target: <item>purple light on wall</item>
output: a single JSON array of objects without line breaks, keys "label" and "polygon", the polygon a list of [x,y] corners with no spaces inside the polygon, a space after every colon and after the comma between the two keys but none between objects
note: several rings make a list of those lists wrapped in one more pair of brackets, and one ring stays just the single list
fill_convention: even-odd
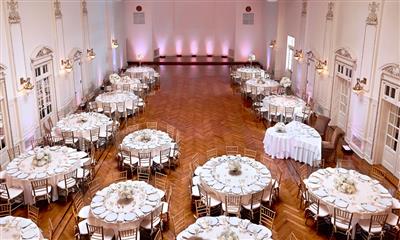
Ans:
[{"label": "purple light on wall", "polygon": [[117,55],[116,57],[117,53],[117,51],[118,50],[114,49],[112,51],[112,62],[113,70],[115,71],[117,68]]},{"label": "purple light on wall", "polygon": [[212,55],[214,51],[214,45],[212,41],[211,40],[207,40],[206,43],[206,54],[208,55]]},{"label": "purple light on wall", "polygon": [[227,56],[229,53],[229,43],[227,42],[223,42],[222,46],[221,50],[222,48],[222,54],[223,56]]},{"label": "purple light on wall", "polygon": [[175,43],[176,53],[177,55],[181,55],[182,53],[182,40],[180,39],[176,39]]}]

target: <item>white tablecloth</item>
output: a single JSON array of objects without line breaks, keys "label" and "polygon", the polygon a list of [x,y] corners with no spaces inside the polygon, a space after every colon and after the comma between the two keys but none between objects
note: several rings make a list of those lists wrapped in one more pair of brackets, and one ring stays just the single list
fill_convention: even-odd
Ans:
[{"label": "white tablecloth", "polygon": [[96,102],[98,102],[100,106],[104,103],[110,103],[111,106],[114,111],[116,108],[116,104],[119,103],[124,102],[125,104],[125,108],[129,106],[132,106],[133,102],[137,102],[139,99],[136,95],[131,92],[123,91],[115,91],[111,92],[107,92],[100,95],[96,97]]},{"label": "white tablecloth", "polygon": [[256,67],[242,67],[237,69],[237,72],[240,76],[242,80],[246,80],[257,77],[256,76],[256,75],[260,75],[260,77],[264,77],[265,73],[263,69]]},{"label": "white tablecloth", "polygon": [[235,217],[230,217],[220,216],[218,217],[205,217],[199,218],[196,222],[180,233],[178,234],[177,239],[178,240],[188,239],[195,236],[205,240],[214,240],[219,239],[228,240],[228,237],[220,238],[222,234],[226,234],[227,232],[231,232],[239,238],[236,239],[251,240],[249,239],[262,240],[268,240],[272,239],[272,231],[264,226],[251,223],[249,220],[245,220]]},{"label": "white tablecloth", "polygon": [[41,231],[36,224],[29,219],[20,217],[7,216],[0,218],[0,239],[8,240],[17,239],[22,239],[39,240],[44,239]]},{"label": "white tablecloth", "polygon": [[92,112],[86,113],[88,112],[82,112],[84,113],[72,114],[58,121],[56,125],[53,130],[57,135],[61,136],[61,132],[66,131],[73,131],[75,137],[90,137],[90,130],[101,127],[100,128],[101,131],[106,131],[106,126],[112,124],[112,120],[110,118],[103,114]]},{"label": "white tablecloth", "polygon": [[293,121],[286,125],[286,132],[278,132],[276,127],[271,127],[266,130],[266,133],[263,141],[264,145],[265,152],[273,158],[279,158],[284,159],[289,158],[312,165],[314,160],[321,161],[321,156],[322,140],[320,136],[316,130],[309,126],[302,123],[295,121]]},{"label": "white tablecloth", "polygon": [[269,93],[272,91],[270,90],[276,89],[280,86],[279,82],[269,79],[250,79],[245,82],[247,91],[251,91],[253,95],[254,94],[261,94],[268,95],[265,93]]},{"label": "white tablecloth", "polygon": [[133,156],[138,156],[138,153],[144,153],[151,152],[152,157],[160,155],[160,151],[171,148],[173,144],[173,139],[165,132],[159,130],[151,129],[143,129],[134,132],[126,136],[123,140],[121,146],[124,149],[131,151]]},{"label": "white tablecloth", "polygon": [[[90,207],[90,212],[88,220],[89,223],[95,225],[102,226],[107,229],[112,229],[117,234],[119,230],[124,230],[134,228],[139,226],[141,222],[160,206],[161,202],[162,191],[142,181],[133,181],[129,180],[124,182],[114,183],[96,193],[92,200]],[[128,200],[121,198],[119,194],[122,189],[132,195],[132,199]]]},{"label": "white tablecloth", "polygon": [[126,74],[130,76],[132,78],[141,78],[139,79],[146,78],[152,78],[154,75],[155,71],[153,68],[145,66],[138,66],[134,67],[131,67],[126,70]]},{"label": "white tablecloth", "polygon": [[[262,164],[254,160],[254,159],[238,155],[236,156],[231,155],[229,156],[223,155],[223,156],[212,158],[201,167],[199,172],[200,184],[210,195],[223,202],[225,201],[225,197],[229,194],[242,196],[242,204],[248,204],[251,200],[251,194],[262,191],[271,184],[271,175],[269,170]],[[229,169],[229,162],[237,161],[241,167],[240,174],[236,175],[231,173]]]},{"label": "white tablecloth", "polygon": [[271,96],[266,96],[263,100],[263,107],[267,109],[268,111],[270,103],[271,104],[277,107],[277,111],[278,115],[284,115],[285,113],[285,108],[288,107],[294,107],[294,114],[298,116],[302,116],[303,114],[302,112],[306,105],[305,101],[298,97],[290,95],[269,95]]},{"label": "white tablecloth", "polygon": [[123,89],[123,85],[127,84],[130,85],[130,89],[133,90],[138,90],[142,89],[144,84],[141,83],[140,79],[136,78],[132,78],[129,76],[125,76],[121,78],[122,79],[116,82],[112,82],[113,86],[114,84],[117,90],[121,90]]},{"label": "white tablecloth", "polygon": [[[7,165],[6,172],[6,179],[7,185],[15,187],[22,187],[24,190],[24,199],[26,204],[33,204],[31,181],[46,178],[48,178],[48,183],[53,187],[52,198],[54,201],[58,199],[57,186],[58,181],[63,180],[65,174],[73,171],[80,166],[80,158],[85,157],[87,154],[68,147],[52,146],[54,147],[36,148],[34,149],[22,154],[13,160]],[[37,154],[35,153],[40,151],[45,151],[50,157],[50,162],[41,166],[37,166],[32,162]]]},{"label": "white tablecloth", "polygon": [[[354,170],[349,170],[341,168],[327,168],[325,169],[321,169],[313,173],[304,181],[310,194],[314,195],[316,198],[320,199],[320,204],[324,204],[328,207],[330,214],[333,215],[335,207],[340,208],[353,213],[353,227],[361,219],[370,219],[371,215],[389,213],[391,210],[393,202],[398,200],[392,198],[391,194],[378,181],[360,173]],[[337,190],[335,186],[335,183],[339,176],[347,178],[354,182],[356,191],[352,194],[347,194]]]}]

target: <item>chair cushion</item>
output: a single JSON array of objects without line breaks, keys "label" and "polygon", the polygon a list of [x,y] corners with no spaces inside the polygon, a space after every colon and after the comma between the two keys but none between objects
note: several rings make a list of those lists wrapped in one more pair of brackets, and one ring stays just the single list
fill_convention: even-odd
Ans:
[{"label": "chair cushion", "polygon": [[57,183],[57,187],[62,188],[60,189],[65,189],[69,188],[68,189],[76,185],[76,180],[72,178],[68,178],[67,180],[66,178],[66,185],[64,179],[60,181]]},{"label": "chair cushion", "polygon": [[195,185],[199,185],[200,183],[200,177],[198,176],[194,176],[192,179],[192,184]]},{"label": "chair cushion", "polygon": [[[8,190],[10,199],[13,199],[23,193],[24,190],[21,188],[12,187],[8,187]],[[8,197],[6,193],[7,192],[2,192],[0,196],[0,198],[4,199],[8,199]]]},{"label": "chair cushion", "polygon": [[[348,223],[347,223],[337,220],[336,223],[336,227],[343,230],[347,230],[348,228]],[[334,224],[334,219],[335,218],[331,217],[331,222],[333,226]],[[350,230],[352,228],[351,224],[350,226]]]},{"label": "chair cushion", "polygon": [[89,215],[90,210],[90,206],[89,205],[85,205],[87,206],[84,206],[80,209],[78,213],[78,217],[83,219],[87,219]]},{"label": "chair cushion", "polygon": [[78,224],[79,232],[81,235],[86,235],[88,234],[87,225],[87,221],[86,219],[82,221],[81,220]]},{"label": "chair cushion", "polygon": [[251,208],[251,204],[243,205],[241,206],[248,210],[256,209],[260,208],[261,203],[260,202],[258,203],[253,203],[253,208]]},{"label": "chair cushion", "polygon": [[6,170],[2,170],[4,171],[0,171],[0,179],[5,179],[6,174]]},{"label": "chair cushion", "polygon": [[193,186],[191,187],[192,189],[192,196],[196,197],[200,197],[200,195],[199,188],[197,186]]},{"label": "chair cushion", "polygon": [[387,218],[386,223],[391,226],[396,226],[398,221],[398,217],[399,218],[396,214],[392,213],[389,213]]},{"label": "chair cushion", "polygon": [[33,197],[35,192],[36,196],[45,196],[45,195],[50,193],[52,189],[52,187],[51,186],[47,186],[47,193],[45,188],[36,189],[35,191],[33,188],[32,193],[32,195]]},{"label": "chair cushion", "polygon": [[80,165],[81,167],[85,165],[89,165],[90,164],[91,160],[88,156],[87,158],[84,158],[80,159]]},{"label": "chair cushion", "polygon": [[169,211],[169,204],[166,202],[162,202],[163,207],[162,208],[162,214],[167,214]]},{"label": "chair cushion", "polygon": [[127,165],[137,165],[139,161],[139,159],[135,157],[131,157],[131,159],[128,158],[130,157],[126,157],[125,159],[124,157],[123,163]]},{"label": "chair cushion", "polygon": [[[320,204],[319,208],[319,212],[318,217],[325,217],[329,215],[329,210],[325,205],[321,204]],[[315,215],[317,215],[317,207],[318,207],[316,203],[314,203],[312,204],[305,209],[310,211]]]},{"label": "chair cushion", "polygon": [[169,160],[169,158],[167,157],[163,157],[159,158],[161,157],[159,156],[155,157],[151,160],[154,162],[158,164],[163,164],[168,162]]},{"label": "chair cushion", "polygon": [[87,170],[83,171],[85,170],[81,168],[77,168],[77,178],[80,179],[87,178],[89,175],[89,170]]},{"label": "chair cushion", "polygon": [[163,198],[165,196],[165,192],[159,189],[156,189],[159,194],[160,198]]},{"label": "chair cushion", "polygon": [[[363,219],[358,222],[358,223],[360,227],[361,227],[363,231],[367,232],[369,231],[370,219]],[[371,227],[371,233],[380,233],[382,231],[382,227],[378,226],[380,227]]]}]

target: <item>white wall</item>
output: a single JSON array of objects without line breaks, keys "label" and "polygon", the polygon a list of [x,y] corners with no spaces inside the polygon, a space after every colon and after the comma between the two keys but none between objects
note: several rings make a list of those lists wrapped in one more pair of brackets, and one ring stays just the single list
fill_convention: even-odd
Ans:
[{"label": "white wall", "polygon": [[[34,80],[34,75],[30,59],[37,49],[45,46],[53,50],[53,66],[55,90],[53,92],[56,102],[52,103],[59,108],[54,110],[54,114],[66,107],[70,107],[74,100],[73,73],[67,73],[61,69],[60,59],[67,58],[74,48],[83,51],[84,89],[86,95],[92,93],[102,82],[108,73],[116,71],[126,64],[125,47],[124,19],[120,18],[123,5],[120,1],[87,1],[88,17],[88,32],[85,32],[84,23],[80,1],[61,1],[63,40],[62,47],[57,40],[56,21],[54,13],[53,1],[18,1],[18,10],[21,20],[19,24],[21,30],[23,49],[12,49],[10,27],[16,27],[16,24],[11,25],[8,21],[7,1],[1,1],[0,25],[2,34],[0,34],[1,58],[0,63],[6,66],[5,78],[8,92],[9,109],[11,117],[11,126],[13,134],[13,140],[15,144],[23,143],[34,135],[39,135],[39,119],[36,98],[36,88],[29,92],[18,89],[17,79],[21,77],[29,77]],[[87,61],[86,52],[87,47],[93,47],[97,57],[92,61]],[[26,76],[16,73],[15,66],[23,66],[26,65]],[[116,49],[111,49],[111,42],[112,38],[119,39],[120,47]],[[85,36],[89,36],[90,44],[86,46]],[[22,56],[13,54],[15,52],[23,52]]]},{"label": "white wall", "polygon": [[[346,132],[346,139],[354,150],[363,158],[370,162],[380,162],[379,157],[372,159],[374,138],[381,72],[380,68],[386,64],[400,62],[399,16],[400,10],[400,1],[375,1],[380,4],[378,11],[378,26],[366,26],[366,19],[369,13],[369,2],[363,1],[334,1],[334,17],[332,21],[327,21],[326,16],[329,1],[308,1],[306,20],[305,41],[303,46],[297,45],[297,39],[303,38],[299,25],[301,21],[301,1],[279,1],[278,10],[277,48],[275,70],[278,77],[285,74],[286,35],[293,35],[296,39],[296,49],[301,49],[305,52],[312,50],[319,59],[328,61],[328,71],[320,75],[315,73],[315,83],[311,92],[316,103],[317,112],[327,115],[331,115],[331,95],[336,89],[332,87],[334,72],[334,65],[335,51],[340,48],[345,48],[350,52],[356,64],[356,69],[350,87],[354,86],[357,77],[367,77],[368,81],[363,94],[357,95],[351,91],[350,109]],[[306,81],[305,71],[300,71],[292,76],[294,83]],[[305,60],[300,63],[295,63],[295,67],[306,69]],[[314,71],[313,63],[308,69]],[[307,79],[313,82],[313,75]],[[332,100],[337,103],[337,98]],[[366,40],[364,49],[364,38]],[[385,129],[378,129],[379,132]],[[374,143],[378,145],[383,143]]]},{"label": "white wall", "polygon": [[[266,17],[266,10],[267,2],[262,0],[244,1],[235,1],[212,0],[198,1],[167,0],[163,1],[125,1],[125,24],[127,36],[128,52],[128,60],[137,62],[137,54],[144,55],[144,60],[151,61],[153,57],[153,49],[160,48],[160,55],[173,56],[177,54],[188,55],[227,55],[229,49],[235,49],[235,59],[239,61],[246,61],[249,54],[253,52],[262,63],[266,63],[266,32],[275,32],[276,20],[273,15]],[[246,6],[250,6],[255,14],[254,25],[242,25],[242,16]],[[133,14],[137,5],[142,6],[145,17],[145,24],[139,25],[133,24]]]}]

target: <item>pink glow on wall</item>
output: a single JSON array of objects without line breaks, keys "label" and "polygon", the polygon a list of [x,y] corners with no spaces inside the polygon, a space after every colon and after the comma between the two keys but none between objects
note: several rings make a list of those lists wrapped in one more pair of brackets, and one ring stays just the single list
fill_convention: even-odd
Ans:
[{"label": "pink glow on wall", "polygon": [[191,54],[192,54],[196,55],[198,52],[198,44],[196,40],[192,40],[190,44],[190,50]]},{"label": "pink glow on wall", "polygon": [[176,54],[180,55],[181,53],[182,55],[182,40],[180,39],[176,39],[175,46],[176,50]]},{"label": "pink glow on wall", "polygon": [[[246,42],[241,45],[239,50],[240,54],[240,59],[238,60],[247,60],[248,56],[253,52],[251,45],[251,43]],[[258,56],[256,54],[256,60]]]},{"label": "pink glow on wall", "polygon": [[112,62],[113,70],[114,72],[117,68],[117,57],[116,55],[117,51],[118,50],[114,49],[112,51]]},{"label": "pink glow on wall", "polygon": [[222,51],[222,55],[227,56],[229,53],[229,44],[228,42],[224,42],[222,45],[222,49],[221,47]]},{"label": "pink glow on wall", "polygon": [[266,64],[266,69],[270,69],[271,65],[271,60],[272,50],[271,48],[267,48]]},{"label": "pink glow on wall", "polygon": [[101,86],[103,82],[103,80],[101,68],[99,64],[97,67],[97,75],[96,73],[97,77],[97,86]]},{"label": "pink glow on wall", "polygon": [[163,38],[161,37],[157,39],[157,46],[159,49],[160,56],[161,55],[165,55],[166,45],[166,38]]},{"label": "pink glow on wall", "polygon": [[213,40],[207,40],[206,43],[206,51],[207,55],[212,55],[214,51],[214,45],[212,41]]}]

